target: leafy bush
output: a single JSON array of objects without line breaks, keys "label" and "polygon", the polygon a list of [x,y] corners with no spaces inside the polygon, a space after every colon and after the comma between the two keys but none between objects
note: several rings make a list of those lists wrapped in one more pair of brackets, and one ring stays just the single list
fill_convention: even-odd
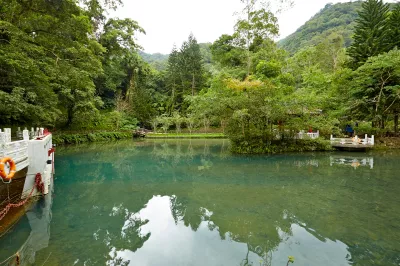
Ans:
[{"label": "leafy bush", "polygon": [[256,138],[252,140],[239,139],[231,140],[232,143],[231,148],[232,152],[242,154],[266,154],[271,153],[294,152],[321,151],[332,151],[333,149],[331,146],[329,141],[321,139],[299,140],[292,140],[288,139],[283,141],[282,140],[272,141],[267,142],[263,141],[259,138]]},{"label": "leafy bush", "polygon": [[76,144],[88,142],[112,141],[123,139],[132,138],[132,133],[128,132],[96,132],[94,133],[64,133],[54,134],[53,137],[53,143],[56,144],[60,145],[67,144]]}]

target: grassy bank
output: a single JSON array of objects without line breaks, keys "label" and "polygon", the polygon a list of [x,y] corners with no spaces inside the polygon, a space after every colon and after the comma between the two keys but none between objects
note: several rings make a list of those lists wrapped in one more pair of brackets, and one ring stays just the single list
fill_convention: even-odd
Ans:
[{"label": "grassy bank", "polygon": [[380,150],[395,149],[400,149],[400,137],[379,137],[375,142],[375,148]]},{"label": "grassy bank", "polygon": [[80,133],[65,133],[59,132],[61,133],[53,133],[53,143],[58,145],[69,144],[75,144],[92,142],[111,141],[125,139],[132,138],[132,132],[102,132]]},{"label": "grassy bank", "polygon": [[145,138],[156,139],[173,139],[177,138],[182,139],[186,138],[199,139],[217,139],[228,138],[222,133],[191,133],[193,134],[187,133],[148,133]]}]

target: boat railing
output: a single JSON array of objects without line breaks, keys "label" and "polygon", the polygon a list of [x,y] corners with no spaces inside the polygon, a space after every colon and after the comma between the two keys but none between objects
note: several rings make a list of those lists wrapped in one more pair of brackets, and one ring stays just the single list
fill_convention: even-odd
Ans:
[{"label": "boat railing", "polygon": [[[30,137],[36,134],[30,134],[29,130],[24,130],[19,134],[22,140],[12,141],[11,134],[11,128],[5,128],[4,131],[0,131],[0,158],[5,157],[9,157],[13,159],[17,163],[17,167],[20,168],[29,163],[27,162],[28,154],[28,149]],[[37,128],[37,133],[39,134],[45,130],[41,128]]]}]

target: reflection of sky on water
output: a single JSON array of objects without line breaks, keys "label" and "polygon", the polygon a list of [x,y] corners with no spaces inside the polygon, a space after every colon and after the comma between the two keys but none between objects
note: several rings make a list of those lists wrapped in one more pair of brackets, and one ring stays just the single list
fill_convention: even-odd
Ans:
[{"label": "reflection of sky on water", "polygon": [[292,236],[278,229],[282,241],[276,249],[262,257],[248,250],[247,244],[233,241],[227,232],[224,240],[222,240],[212,220],[212,211],[204,210],[206,215],[202,217],[202,221],[196,232],[189,227],[185,226],[182,220],[175,223],[170,205],[171,197],[154,196],[144,208],[137,213],[129,216],[121,231],[122,236],[134,220],[149,221],[141,226],[139,234],[143,237],[150,235],[150,237],[139,250],[133,252],[128,249],[120,250],[113,248],[109,254],[112,260],[108,261],[108,265],[114,265],[114,261],[122,261],[130,265],[238,265],[238,261],[244,264],[247,255],[248,262],[257,265],[285,265],[287,261],[287,255],[293,255],[296,259],[296,265],[349,265],[348,260],[350,256],[346,245],[339,241],[334,241],[327,239],[319,239],[302,226],[295,224],[291,226]]},{"label": "reflection of sky on water", "polygon": [[[282,242],[279,245],[273,254],[272,265],[284,265],[282,260],[278,258],[285,258],[285,256],[289,254],[295,257],[295,265],[323,265],[325,266],[330,265],[334,266],[345,265],[350,265],[349,261],[351,256],[347,249],[348,247],[343,243],[339,241],[333,241],[329,239],[319,239],[306,230],[310,230],[296,224],[292,224],[291,228],[293,235],[288,237]],[[281,232],[280,235],[282,236],[285,234]]]}]

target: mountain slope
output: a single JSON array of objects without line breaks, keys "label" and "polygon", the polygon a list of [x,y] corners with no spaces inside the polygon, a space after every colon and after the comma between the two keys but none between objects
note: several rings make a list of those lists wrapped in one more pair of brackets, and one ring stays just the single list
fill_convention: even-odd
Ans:
[{"label": "mountain slope", "polygon": [[352,42],[352,36],[355,24],[355,21],[358,17],[358,11],[361,7],[361,1],[353,2],[333,4],[328,4],[319,12],[302,26],[294,33],[279,42],[279,46],[285,49],[291,53],[294,53],[303,48],[308,46],[317,44],[331,34],[331,33],[336,32],[344,37],[345,45],[347,48]]},{"label": "mountain slope", "polygon": [[[163,71],[167,69],[169,54],[164,54],[158,53],[150,54],[139,50],[139,54],[145,62],[149,63],[152,67],[159,71]],[[202,56],[203,60],[204,65],[210,65],[212,61],[211,51],[210,49],[211,43],[199,43],[200,48],[200,52]]]},{"label": "mountain slope", "polygon": [[149,63],[152,67],[159,71],[165,70],[167,68],[167,64],[169,55],[158,53],[151,54],[143,52],[144,51],[139,51],[139,54],[145,62]]}]

